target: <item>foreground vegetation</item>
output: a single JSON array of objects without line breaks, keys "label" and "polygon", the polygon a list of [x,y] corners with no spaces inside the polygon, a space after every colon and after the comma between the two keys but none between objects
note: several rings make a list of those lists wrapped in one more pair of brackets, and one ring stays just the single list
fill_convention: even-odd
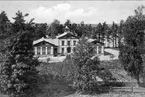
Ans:
[{"label": "foreground vegetation", "polygon": [[[101,94],[92,94],[85,92],[83,93],[79,91],[77,91],[73,88],[71,87],[72,81],[70,77],[69,78],[69,74],[72,75],[73,70],[72,65],[66,64],[66,61],[62,62],[48,64],[50,63],[41,63],[40,66],[39,65],[37,69],[40,71],[41,78],[40,81],[41,82],[40,86],[42,90],[38,96],[39,97],[72,97],[144,97],[145,95],[142,93],[137,93],[119,92],[112,92],[108,90],[101,92],[99,93]],[[115,61],[107,62],[102,61],[100,64],[105,64],[104,66],[110,69],[116,69],[113,67],[115,67],[119,68],[115,70],[123,70],[119,62],[119,60],[113,60]],[[70,71],[71,69],[71,73]],[[109,64],[106,64],[107,63]]]},{"label": "foreground vegetation", "polygon": [[[38,95],[36,96],[39,97],[144,97],[145,95],[144,93],[137,93],[121,92],[110,92],[98,94],[94,94],[82,93],[78,92],[78,93],[69,85],[71,82],[66,81],[65,78],[61,77],[62,76],[66,76],[67,74],[66,72],[70,71],[68,70],[62,71],[62,67],[64,70],[65,66],[64,67],[63,62],[59,63],[54,63],[50,64],[46,63],[40,63],[42,64],[38,67],[39,69],[41,77],[40,75],[39,80],[39,87],[41,88]],[[5,95],[4,95],[0,95],[0,97],[9,97]],[[116,65],[115,63],[114,65]]]}]

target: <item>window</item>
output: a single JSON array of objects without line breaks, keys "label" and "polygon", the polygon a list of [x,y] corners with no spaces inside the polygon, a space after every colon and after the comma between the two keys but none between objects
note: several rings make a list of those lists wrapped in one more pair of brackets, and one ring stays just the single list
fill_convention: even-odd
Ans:
[{"label": "window", "polygon": [[37,47],[37,54],[40,55],[40,47]]},{"label": "window", "polygon": [[64,48],[60,49],[62,50],[62,54],[64,54]]},{"label": "window", "polygon": [[73,48],[73,52],[75,52],[76,48],[74,46]]},{"label": "window", "polygon": [[42,47],[42,54],[45,55],[46,54],[45,51],[46,50],[45,47]]},{"label": "window", "polygon": [[49,47],[47,47],[47,54],[51,54],[50,53],[51,48]]},{"label": "window", "polygon": [[98,53],[101,54],[102,47],[100,45],[98,48]]},{"label": "window", "polygon": [[64,46],[64,41],[62,41],[62,46]]},{"label": "window", "polygon": [[36,53],[37,49],[37,47],[34,47],[33,52],[34,50],[35,55],[37,55],[37,51]]},{"label": "window", "polygon": [[67,41],[67,44],[70,45],[70,41]]},{"label": "window", "polygon": [[76,45],[76,41],[73,41],[73,45]]},{"label": "window", "polygon": [[68,47],[67,49],[67,53],[71,53],[71,47]]}]

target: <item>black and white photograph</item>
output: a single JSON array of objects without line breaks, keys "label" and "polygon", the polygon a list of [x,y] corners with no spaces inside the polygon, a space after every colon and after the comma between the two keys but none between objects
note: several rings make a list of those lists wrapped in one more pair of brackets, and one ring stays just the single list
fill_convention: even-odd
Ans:
[{"label": "black and white photograph", "polygon": [[0,0],[0,97],[145,97],[145,0],[130,0],[126,1],[120,0],[78,0],[55,0],[57,1],[49,0],[14,0],[2,1]]}]

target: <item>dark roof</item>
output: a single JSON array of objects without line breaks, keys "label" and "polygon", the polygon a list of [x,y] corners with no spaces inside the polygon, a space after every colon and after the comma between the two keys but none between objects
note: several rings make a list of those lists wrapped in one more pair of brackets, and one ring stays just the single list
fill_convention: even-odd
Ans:
[{"label": "dark roof", "polygon": [[103,45],[105,44],[95,39],[88,39],[88,42],[94,43],[94,44],[98,43],[102,45]]}]

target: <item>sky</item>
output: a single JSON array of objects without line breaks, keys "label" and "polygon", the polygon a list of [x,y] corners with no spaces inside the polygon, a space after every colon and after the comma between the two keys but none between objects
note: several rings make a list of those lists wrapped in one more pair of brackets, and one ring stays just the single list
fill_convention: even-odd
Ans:
[{"label": "sky", "polygon": [[89,0],[81,1],[69,1],[63,0],[65,1],[0,1],[0,12],[4,11],[6,12],[9,19],[13,22],[12,16],[13,17],[15,17],[16,12],[19,10],[25,14],[25,13],[29,13],[29,16],[25,18],[28,21],[33,18],[35,18],[34,22],[41,23],[47,23],[49,24],[55,20],[53,19],[57,19],[62,23],[66,22],[67,19],[71,20],[72,23],[79,23],[83,20],[85,24],[98,24],[100,21],[101,23],[105,22],[109,24],[110,24],[114,21],[115,23],[119,23],[121,19],[126,20],[127,17],[131,15],[134,15],[134,11],[137,7],[141,5],[145,5],[145,1],[112,1],[114,0],[106,1],[87,1]]}]

